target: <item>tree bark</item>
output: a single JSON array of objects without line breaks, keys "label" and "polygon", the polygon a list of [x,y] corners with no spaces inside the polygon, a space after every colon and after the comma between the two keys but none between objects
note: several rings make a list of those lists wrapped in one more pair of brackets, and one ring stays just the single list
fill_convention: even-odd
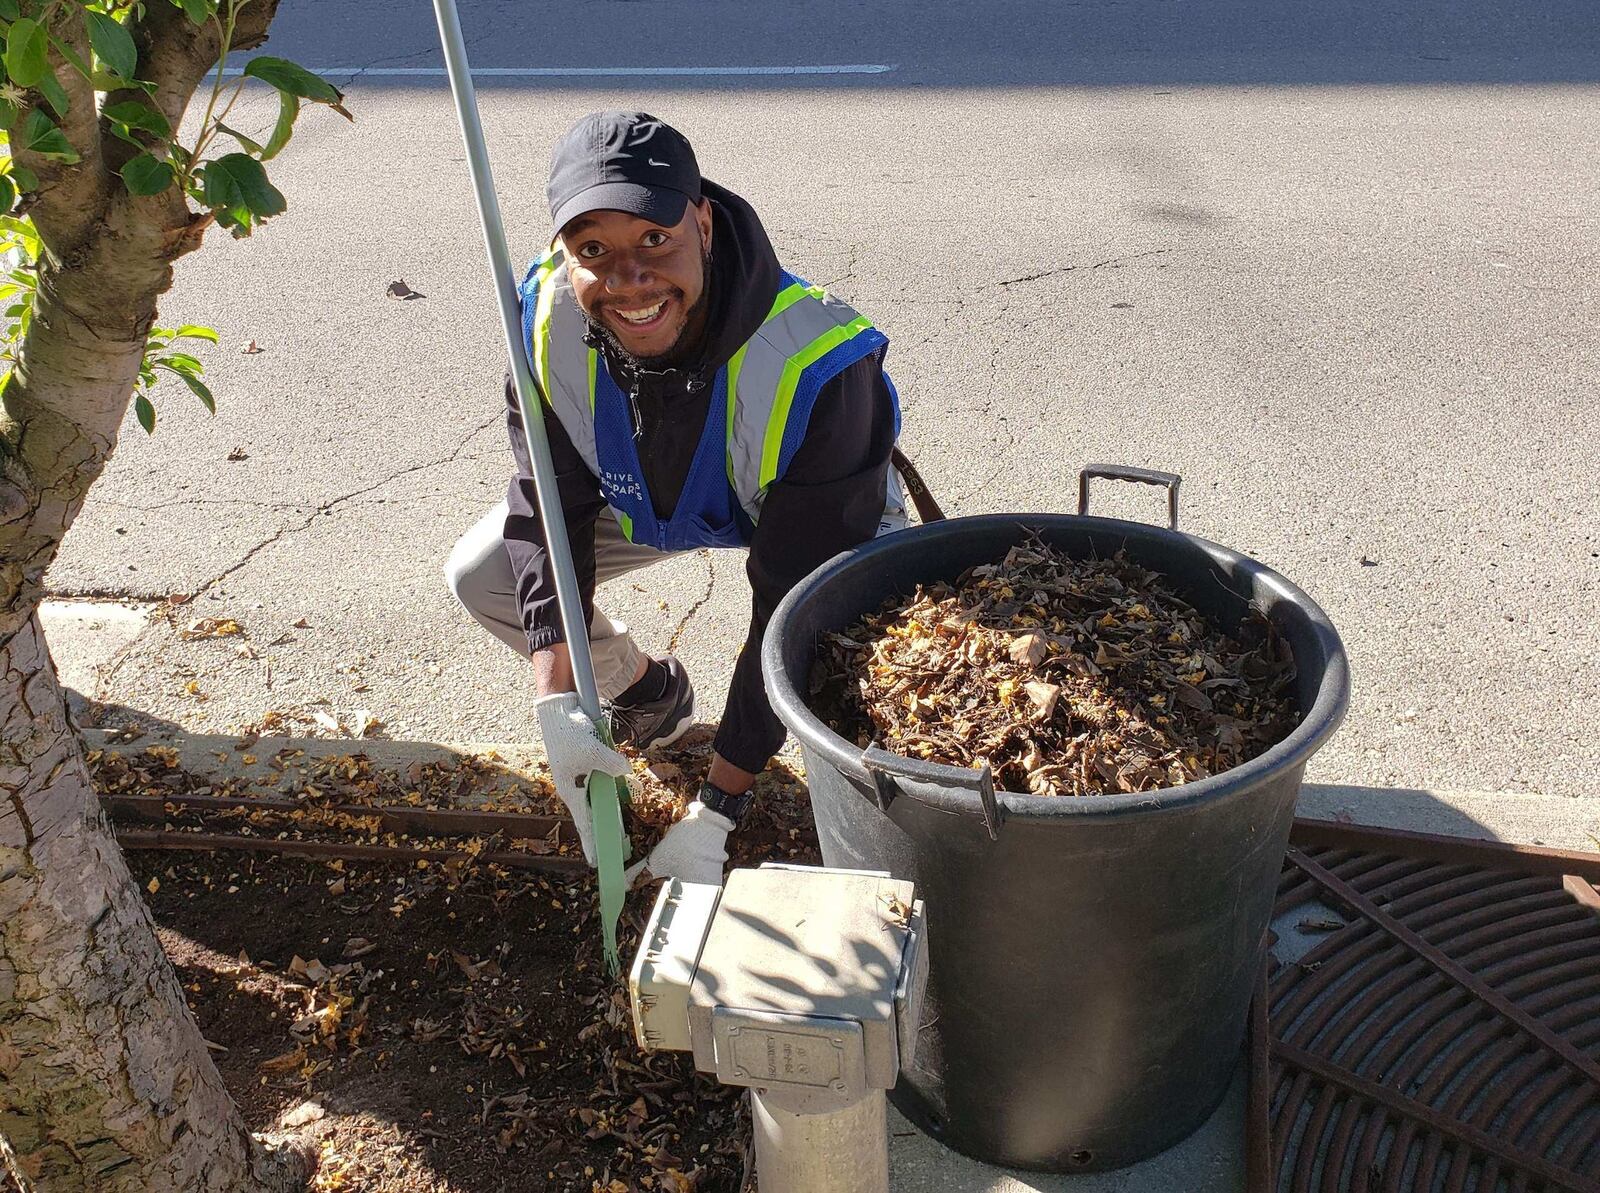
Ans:
[{"label": "tree bark", "polygon": [[32,619],[0,647],[0,708],[5,708],[0,766],[0,1132],[9,1142],[19,1174],[42,1190],[124,1191],[289,1189],[305,1175],[251,1138],[226,1092],[95,797],[37,619]]},{"label": "tree bark", "polygon": [[[300,1153],[253,1139],[227,1095],[97,801],[37,617],[45,571],[109,457],[127,409],[159,297],[170,287],[173,261],[197,247],[210,216],[194,214],[175,186],[160,196],[133,197],[112,170],[125,153],[97,126],[94,94],[72,70],[56,72],[72,103],[63,128],[84,159],[72,165],[37,160],[12,139],[18,161],[36,171],[42,185],[26,202],[43,243],[32,322],[0,401],[0,1168],[25,1190],[166,1193],[263,1193],[303,1186],[310,1165]],[[195,86],[218,56],[216,26],[194,27],[168,0],[152,0],[130,26],[158,104],[176,128]],[[277,7],[276,0],[258,0],[244,10],[234,45],[258,44]],[[86,55],[80,21],[52,30]],[[71,3],[57,17],[82,16]]]}]

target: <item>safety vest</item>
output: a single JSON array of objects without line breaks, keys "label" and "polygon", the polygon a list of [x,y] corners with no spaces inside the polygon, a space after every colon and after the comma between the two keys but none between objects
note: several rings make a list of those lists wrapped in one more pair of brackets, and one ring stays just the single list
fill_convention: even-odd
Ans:
[{"label": "safety vest", "polygon": [[[880,365],[889,341],[869,321],[838,299],[784,271],[776,299],[761,326],[716,374],[705,426],[671,519],[659,519],[644,481],[626,395],[610,375],[600,352],[585,342],[588,323],[573,294],[559,248],[531,265],[520,287],[525,348],[532,372],[544,399],[599,482],[602,493],[629,541],[664,551],[748,545],[769,486],[784,475],[804,437],[814,403],[826,383],[860,360],[875,355]],[[888,504],[879,534],[906,525],[898,478],[890,471]],[[899,431],[898,398],[885,375],[895,407],[896,435]]]}]

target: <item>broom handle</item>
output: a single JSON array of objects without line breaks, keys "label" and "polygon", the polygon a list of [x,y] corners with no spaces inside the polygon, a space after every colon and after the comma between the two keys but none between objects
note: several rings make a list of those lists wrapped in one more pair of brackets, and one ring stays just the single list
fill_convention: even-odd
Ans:
[{"label": "broom handle", "polygon": [[535,482],[539,514],[545,530],[545,544],[557,590],[560,613],[580,705],[587,716],[599,723],[602,711],[594,673],[586,624],[542,412],[524,350],[516,277],[511,264],[455,0],[434,0],[451,89],[464,139],[487,255]]}]

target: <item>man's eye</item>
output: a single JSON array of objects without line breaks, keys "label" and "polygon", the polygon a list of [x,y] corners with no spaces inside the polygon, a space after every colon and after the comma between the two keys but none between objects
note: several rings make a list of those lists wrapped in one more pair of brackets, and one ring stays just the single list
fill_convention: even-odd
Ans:
[{"label": "man's eye", "polygon": [[604,251],[603,246],[596,242],[586,242],[578,249],[578,256],[585,258],[592,259],[601,255]]},{"label": "man's eye", "polygon": [[644,243],[647,247],[659,247],[663,245],[668,241],[669,237],[667,233],[659,231],[652,231],[645,236]]}]

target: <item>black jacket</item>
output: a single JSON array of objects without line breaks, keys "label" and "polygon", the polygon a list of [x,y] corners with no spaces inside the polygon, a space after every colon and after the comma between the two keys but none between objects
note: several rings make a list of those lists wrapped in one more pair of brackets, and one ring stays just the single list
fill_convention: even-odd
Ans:
[{"label": "black jacket", "polygon": [[[748,635],[737,661],[715,748],[740,769],[759,772],[782,744],[786,733],[768,703],[760,671],[760,645],[770,613],[797,581],[825,560],[874,536],[883,509],[888,464],[895,433],[892,399],[875,358],[868,356],[822,388],[801,443],[784,477],[769,487],[746,562],[754,602]],[[770,242],[753,209],[734,193],[706,182],[714,213],[709,314],[703,343],[689,353],[684,368],[636,375],[607,351],[603,358],[614,380],[633,397],[641,468],[659,518],[671,517],[707,418],[714,375],[762,323],[779,289],[780,270]],[[517,400],[507,378],[508,429],[518,472],[509,485],[505,537],[531,650],[537,651],[564,640]],[[545,421],[587,619],[592,613],[594,586],[594,523],[606,510],[598,482],[555,417]]]}]

